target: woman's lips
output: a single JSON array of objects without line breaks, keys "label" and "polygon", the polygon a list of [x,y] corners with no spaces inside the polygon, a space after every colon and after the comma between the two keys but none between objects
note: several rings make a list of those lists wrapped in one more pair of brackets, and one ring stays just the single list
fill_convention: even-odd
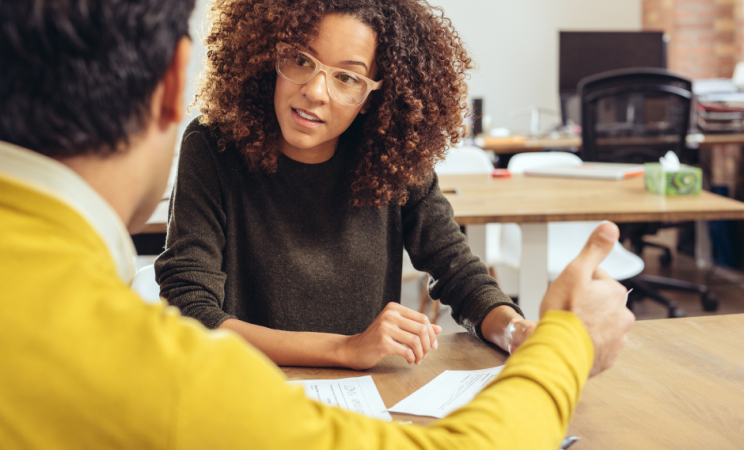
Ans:
[{"label": "woman's lips", "polygon": [[[319,120],[315,115],[303,110],[296,109],[291,107],[292,113],[292,118],[298,125],[309,128],[313,128],[318,127],[324,124],[324,122]],[[303,117],[299,114],[315,118],[317,120],[310,119]]]}]

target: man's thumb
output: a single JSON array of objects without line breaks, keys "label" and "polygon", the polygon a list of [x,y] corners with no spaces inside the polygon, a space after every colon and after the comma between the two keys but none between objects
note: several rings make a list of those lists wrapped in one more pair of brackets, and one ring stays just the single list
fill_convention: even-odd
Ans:
[{"label": "man's thumb", "polygon": [[613,222],[603,222],[593,231],[581,252],[574,262],[581,267],[583,271],[591,274],[613,249],[615,243],[619,237],[619,229]]}]

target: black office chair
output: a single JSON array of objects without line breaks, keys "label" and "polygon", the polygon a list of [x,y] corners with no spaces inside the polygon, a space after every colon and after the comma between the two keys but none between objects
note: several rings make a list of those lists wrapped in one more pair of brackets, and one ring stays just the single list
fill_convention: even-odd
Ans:
[{"label": "black office chair", "polygon": [[[656,162],[671,149],[679,156],[683,154],[688,129],[692,96],[692,82],[663,69],[647,68],[634,68],[605,72],[582,79],[578,86],[581,98],[582,124],[582,157],[583,161],[637,163]],[[676,289],[700,293],[704,311],[715,311],[719,303],[706,286],[673,279],[646,275],[640,275],[627,281],[628,287],[634,289],[629,303],[648,297],[668,307],[670,317],[683,317],[684,313],[677,305],[660,294],[656,289]],[[621,239],[629,238],[633,249],[639,255],[645,246],[660,247],[665,250],[660,259],[663,266],[671,262],[670,249],[643,241],[642,236],[655,233],[666,224],[656,223],[644,224],[620,224]]]}]

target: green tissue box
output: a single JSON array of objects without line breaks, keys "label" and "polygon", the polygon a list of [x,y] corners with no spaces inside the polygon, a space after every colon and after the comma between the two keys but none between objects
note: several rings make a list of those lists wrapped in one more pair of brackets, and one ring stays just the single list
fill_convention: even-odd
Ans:
[{"label": "green tissue box", "polygon": [[645,188],[650,192],[668,196],[687,195],[697,195],[701,193],[702,189],[702,169],[685,165],[681,165],[680,170],[675,172],[662,172],[660,163],[645,163]]}]

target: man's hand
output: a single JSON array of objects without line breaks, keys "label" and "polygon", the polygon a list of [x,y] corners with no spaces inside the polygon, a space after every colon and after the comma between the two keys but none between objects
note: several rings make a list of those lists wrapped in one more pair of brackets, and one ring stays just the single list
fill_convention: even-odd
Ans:
[{"label": "man's hand", "polygon": [[396,303],[388,303],[384,309],[367,329],[362,333],[349,337],[342,350],[344,365],[357,370],[367,369],[373,366],[386,356],[391,355],[400,355],[410,363],[420,364],[430,349],[437,349],[436,335],[442,331],[441,327],[431,324],[427,316],[419,313]]},{"label": "man's hand", "polygon": [[636,319],[626,306],[626,289],[597,266],[609,254],[619,236],[619,231],[616,225],[610,222],[604,222],[593,232],[579,256],[571,262],[556,280],[549,286],[540,308],[540,317],[548,310],[564,310],[573,312],[584,324],[594,344],[595,358],[590,376],[594,376],[612,366],[627,341],[627,334]]}]

